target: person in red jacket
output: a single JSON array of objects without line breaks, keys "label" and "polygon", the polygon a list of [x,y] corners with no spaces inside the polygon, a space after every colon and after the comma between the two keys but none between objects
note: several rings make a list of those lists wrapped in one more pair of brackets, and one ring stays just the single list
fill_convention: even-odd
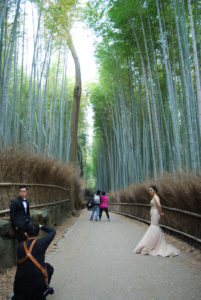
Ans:
[{"label": "person in red jacket", "polygon": [[108,211],[108,197],[105,192],[102,192],[101,202],[100,207],[100,211],[99,220],[101,221],[102,213],[104,210],[107,216],[109,222],[110,220],[110,219]]}]

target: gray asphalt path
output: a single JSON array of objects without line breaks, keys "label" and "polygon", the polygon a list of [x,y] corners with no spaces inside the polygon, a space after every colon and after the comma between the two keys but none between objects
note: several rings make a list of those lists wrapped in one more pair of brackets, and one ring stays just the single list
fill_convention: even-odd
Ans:
[{"label": "gray asphalt path", "polygon": [[146,227],[137,222],[131,222],[126,218],[111,213],[111,222],[107,221],[104,214],[102,222],[89,222],[90,212],[85,211],[81,215],[65,234],[65,236],[59,243],[56,251],[48,255],[47,261],[53,264],[55,268],[55,272],[51,285],[54,286],[55,294],[47,298],[51,300],[181,300],[201,299],[201,270],[198,266],[191,264],[190,254],[182,254],[178,257],[166,258],[145,256],[137,255],[132,251],[146,230]]}]

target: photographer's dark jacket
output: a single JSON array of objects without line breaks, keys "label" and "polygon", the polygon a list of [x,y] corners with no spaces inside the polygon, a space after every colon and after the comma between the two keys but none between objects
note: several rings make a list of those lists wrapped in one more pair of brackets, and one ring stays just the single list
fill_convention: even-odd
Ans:
[{"label": "photographer's dark jacket", "polygon": [[17,198],[11,201],[10,210],[10,216],[13,228],[17,227],[22,228],[27,221],[30,221],[30,214],[29,203],[26,199],[27,206],[26,213],[23,203],[23,199],[20,197]]},{"label": "photographer's dark jacket", "polygon": [[[28,258],[26,261],[18,265],[17,266],[17,270],[15,278],[14,287],[14,299],[24,299],[28,300],[31,299],[35,299],[33,295],[37,295],[36,299],[43,299],[38,296],[43,293],[46,288],[46,284],[42,273],[32,261]],[[45,253],[49,245],[53,239],[57,231],[46,226],[42,226],[41,229],[42,230],[49,234],[39,239],[38,238],[32,250],[32,254],[35,259],[44,267],[46,266],[45,261]],[[24,249],[23,243],[20,243],[17,248],[17,260],[19,260],[26,256],[26,253]],[[26,240],[28,250],[33,240]],[[28,298],[31,297],[33,298]]]}]

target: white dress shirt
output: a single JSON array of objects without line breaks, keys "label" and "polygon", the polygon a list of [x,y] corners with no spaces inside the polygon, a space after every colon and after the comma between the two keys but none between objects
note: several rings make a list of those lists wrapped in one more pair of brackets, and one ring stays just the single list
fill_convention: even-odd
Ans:
[{"label": "white dress shirt", "polygon": [[27,212],[27,205],[26,198],[23,199],[23,204],[25,211],[26,214]]}]

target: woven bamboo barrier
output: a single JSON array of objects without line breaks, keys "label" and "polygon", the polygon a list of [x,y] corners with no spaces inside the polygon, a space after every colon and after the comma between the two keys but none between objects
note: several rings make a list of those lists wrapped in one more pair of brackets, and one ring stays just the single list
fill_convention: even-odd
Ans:
[{"label": "woven bamboo barrier", "polygon": [[[59,202],[60,201],[69,201],[70,195],[70,190],[60,186],[49,184],[26,183],[28,193],[27,198],[30,202],[30,206],[35,207],[41,205],[43,206],[48,205],[52,205]],[[18,196],[18,187],[21,183],[0,183],[0,214],[2,214],[2,211],[7,211],[8,209],[9,211],[10,201]]]},{"label": "woven bamboo barrier", "polygon": [[[201,214],[196,213],[170,207],[162,206],[165,215],[161,219],[161,227],[184,236],[201,244]],[[130,217],[137,219],[137,220],[145,222],[149,224],[150,222],[150,204],[134,203],[110,203],[110,211]]]}]

